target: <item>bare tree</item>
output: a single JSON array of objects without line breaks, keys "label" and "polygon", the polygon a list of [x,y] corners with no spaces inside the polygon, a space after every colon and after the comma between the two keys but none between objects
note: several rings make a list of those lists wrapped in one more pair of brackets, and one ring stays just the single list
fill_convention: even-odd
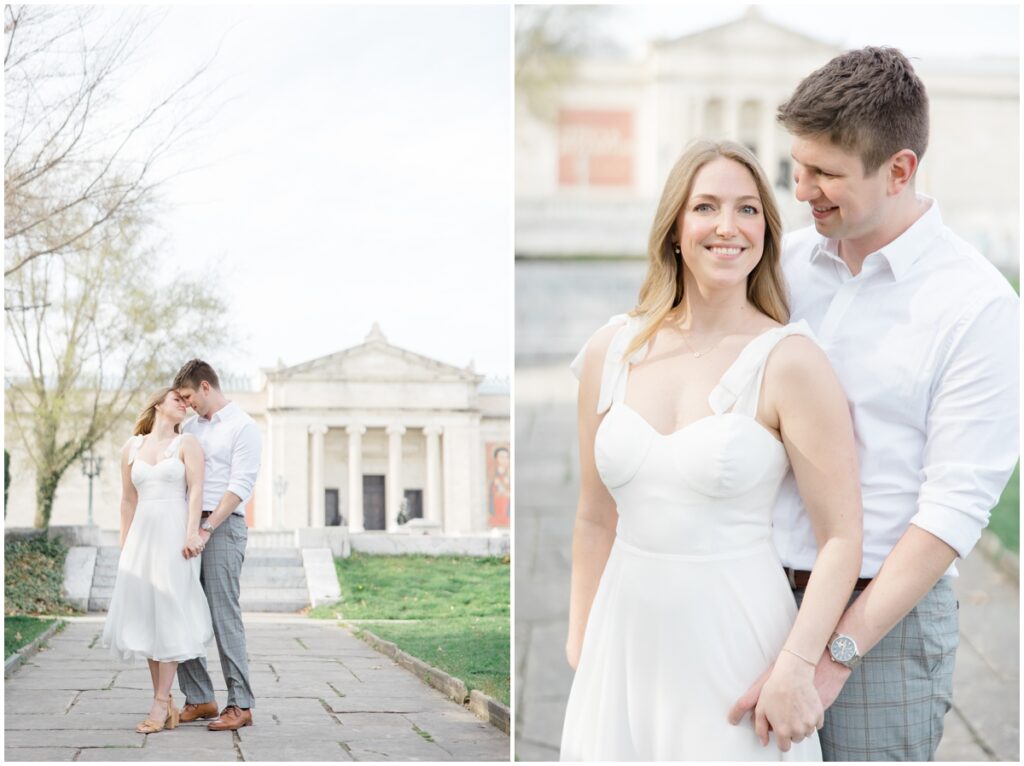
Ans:
[{"label": "bare tree", "polygon": [[608,41],[596,33],[595,24],[611,9],[602,6],[586,5],[518,5],[515,10],[515,81],[517,94],[536,118],[548,121],[554,119],[557,100],[554,95],[558,87],[572,78],[578,57],[584,53],[608,45]]},{"label": "bare tree", "polygon": [[147,104],[126,106],[117,96],[137,62],[140,50],[160,19],[149,10],[64,6],[10,5],[5,7],[5,277],[43,256],[81,254],[86,240],[94,247],[116,233],[121,221],[144,217],[155,202],[156,187],[172,173],[160,163],[204,122],[202,112],[210,107],[215,90],[204,81],[212,59],[196,67],[165,92],[155,93]]},{"label": "bare tree", "polygon": [[36,526],[48,526],[57,486],[67,469],[116,425],[122,424],[146,392],[168,383],[182,360],[210,352],[213,338],[220,344],[229,342],[228,330],[220,325],[225,311],[212,286],[200,281],[160,281],[153,252],[141,244],[146,222],[125,222],[122,217],[120,230],[81,236],[81,249],[74,258],[42,258],[31,260],[7,278],[7,287],[24,308],[7,313],[8,336],[20,360],[20,374],[8,374],[6,382],[7,418],[23,442],[36,472]]}]

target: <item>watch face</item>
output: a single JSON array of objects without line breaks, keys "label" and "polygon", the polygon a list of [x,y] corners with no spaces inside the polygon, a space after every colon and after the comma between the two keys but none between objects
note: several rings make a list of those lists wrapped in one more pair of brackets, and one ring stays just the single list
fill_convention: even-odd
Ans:
[{"label": "watch face", "polygon": [[830,646],[830,651],[833,658],[840,662],[849,662],[856,654],[856,646],[853,640],[846,636],[840,635],[833,640]]}]

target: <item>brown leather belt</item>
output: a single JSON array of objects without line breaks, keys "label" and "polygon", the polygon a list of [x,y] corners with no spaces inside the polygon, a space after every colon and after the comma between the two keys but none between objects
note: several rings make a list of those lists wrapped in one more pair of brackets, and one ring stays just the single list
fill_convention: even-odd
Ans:
[{"label": "brown leather belt", "polygon": [[[804,590],[809,582],[811,572],[802,570],[795,570],[788,567],[784,568],[791,586],[793,589]],[[860,591],[865,589],[871,582],[871,578],[859,578],[854,587],[854,591]]]}]

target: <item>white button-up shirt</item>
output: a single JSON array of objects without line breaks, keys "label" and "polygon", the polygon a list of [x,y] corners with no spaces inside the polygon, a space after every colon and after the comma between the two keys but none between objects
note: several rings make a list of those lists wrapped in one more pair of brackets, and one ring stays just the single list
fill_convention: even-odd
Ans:
[{"label": "white button-up shirt", "polygon": [[252,493],[259,470],[261,458],[261,440],[258,426],[249,415],[244,412],[233,402],[229,402],[209,419],[196,416],[182,424],[181,432],[195,435],[204,451],[205,465],[203,496],[203,510],[211,511],[216,508],[225,492],[229,491],[242,499],[234,513],[244,516],[244,506]]},{"label": "white button-up shirt", "polygon": [[[1016,462],[1019,450],[1019,299],[1005,278],[982,255],[943,225],[937,202],[921,195],[931,206],[904,234],[865,260],[861,272],[855,277],[838,255],[838,242],[824,238],[811,226],[784,238],[783,267],[789,286],[793,321],[807,320],[829,357],[850,402],[857,443],[864,510],[864,552],[861,577],[872,577],[911,523],[947,542],[963,558],[976,544]],[[813,532],[791,472],[782,485],[774,510],[774,540],[784,565],[810,570],[818,552]],[[946,574],[956,575],[955,565]]]}]

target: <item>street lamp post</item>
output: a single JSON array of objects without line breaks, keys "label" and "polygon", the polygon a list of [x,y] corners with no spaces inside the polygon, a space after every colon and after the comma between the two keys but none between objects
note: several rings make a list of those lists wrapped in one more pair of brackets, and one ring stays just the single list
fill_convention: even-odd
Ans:
[{"label": "street lamp post", "polygon": [[82,472],[89,480],[88,509],[88,525],[93,527],[93,480],[100,475],[102,467],[103,457],[94,455],[91,447],[82,458]]}]

